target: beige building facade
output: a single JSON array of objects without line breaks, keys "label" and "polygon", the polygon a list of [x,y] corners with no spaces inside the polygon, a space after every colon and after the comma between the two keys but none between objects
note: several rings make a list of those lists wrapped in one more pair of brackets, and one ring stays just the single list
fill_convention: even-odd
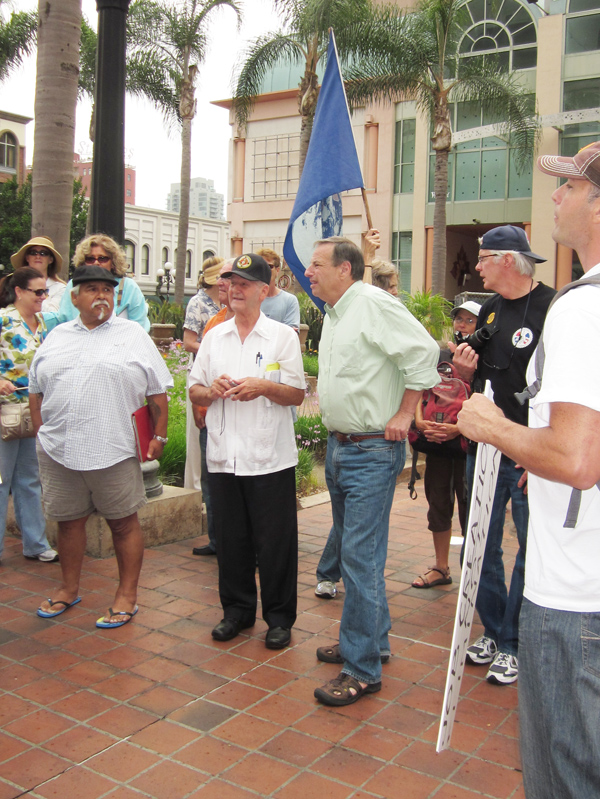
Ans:
[{"label": "beige building facade", "polygon": [[[460,44],[461,54],[493,52],[535,99],[543,127],[539,152],[572,155],[581,147],[600,138],[600,0],[545,0],[546,8],[517,0],[465,0],[471,20]],[[550,196],[559,182],[535,169],[519,174],[511,145],[491,127],[476,102],[453,105],[454,146],[450,157],[447,211],[447,264],[445,294],[449,299],[464,291],[477,292],[483,288],[476,270],[478,237],[493,226],[510,223],[523,226],[530,237],[533,250],[549,259],[538,267],[538,277],[549,285],[561,286],[580,273],[574,253],[552,242],[553,206]],[[411,101],[386,105],[376,104],[355,110],[351,119],[373,223],[382,233],[381,257],[392,261],[398,268],[402,287],[410,292],[429,287],[433,237],[433,156],[428,123]],[[298,184],[299,117],[297,109],[297,75],[292,68],[274,73],[269,90],[259,97],[245,132],[237,130],[231,115],[232,131],[227,216],[231,224],[232,255],[266,246],[281,252]],[[368,227],[360,191],[344,194],[344,234],[359,244]],[[217,104],[230,108],[230,101]]]}]

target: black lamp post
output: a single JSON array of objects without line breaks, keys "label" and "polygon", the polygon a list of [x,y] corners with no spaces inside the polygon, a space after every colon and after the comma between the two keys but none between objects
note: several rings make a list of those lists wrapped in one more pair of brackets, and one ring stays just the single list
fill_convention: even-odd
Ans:
[{"label": "black lamp post", "polygon": [[[167,261],[164,266],[157,269],[157,295],[164,301],[169,302],[170,287],[174,282],[174,276],[171,274],[174,267],[172,263]],[[163,285],[166,289],[166,298],[162,297]]]},{"label": "black lamp post", "polygon": [[90,217],[92,232],[104,232],[123,245],[125,236],[124,217],[124,155],[126,20],[130,0],[96,0],[98,15],[98,45],[96,66],[95,127]]}]

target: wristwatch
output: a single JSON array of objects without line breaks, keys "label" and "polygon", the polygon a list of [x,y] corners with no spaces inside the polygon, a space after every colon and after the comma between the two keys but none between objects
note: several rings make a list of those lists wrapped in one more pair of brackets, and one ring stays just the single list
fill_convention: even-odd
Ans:
[{"label": "wristwatch", "polygon": [[168,441],[168,437],[162,437],[158,435],[154,435],[153,438],[157,440],[163,444],[166,444]]}]

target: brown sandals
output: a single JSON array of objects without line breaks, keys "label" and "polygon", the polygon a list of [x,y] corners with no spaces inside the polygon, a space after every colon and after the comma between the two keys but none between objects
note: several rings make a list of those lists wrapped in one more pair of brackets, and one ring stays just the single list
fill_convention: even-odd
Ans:
[{"label": "brown sandals", "polygon": [[[416,580],[411,583],[412,587],[420,589],[426,589],[441,585],[447,585],[452,583],[452,578],[450,575],[450,568],[442,569],[432,565],[424,575],[420,575]],[[427,579],[427,576],[433,572],[439,573],[440,577],[431,581]],[[420,579],[421,583],[416,582]]]},{"label": "brown sandals", "polygon": [[364,688],[356,679],[345,673],[341,672],[339,676],[331,680],[321,687],[314,689],[314,697],[323,704],[333,706],[346,706],[355,702],[364,695],[377,692],[381,690],[381,682],[367,684]]}]

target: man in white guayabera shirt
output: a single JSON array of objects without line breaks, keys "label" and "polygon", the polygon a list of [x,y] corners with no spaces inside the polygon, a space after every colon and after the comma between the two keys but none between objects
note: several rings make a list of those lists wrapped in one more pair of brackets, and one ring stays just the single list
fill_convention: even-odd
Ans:
[{"label": "man in white guayabera shirt", "polygon": [[542,156],[537,164],[544,173],[567,179],[554,193],[554,241],[576,250],[585,273],[579,281],[560,291],[548,310],[542,338],[528,368],[529,428],[512,423],[486,398],[476,395],[464,405],[457,420],[462,433],[474,440],[489,442],[529,471],[529,520],[524,597],[519,624],[519,691],[520,737],[526,799],[577,799],[600,796],[600,504],[600,359],[596,351],[600,337],[600,142],[595,142],[571,157]]},{"label": "man in white guayabera shirt", "polygon": [[167,389],[173,382],[162,357],[148,335],[138,323],[114,315],[114,286],[118,280],[107,270],[97,265],[85,265],[74,270],[71,298],[80,315],[56,327],[36,353],[30,369],[30,404],[33,424],[38,434],[37,448],[44,509],[47,517],[58,521],[58,546],[63,583],[52,597],[41,604],[37,614],[43,618],[53,618],[79,602],[79,583],[86,541],[85,524],[94,510],[105,517],[111,530],[119,571],[119,582],[112,606],[95,624],[100,628],[114,628],[129,622],[137,612],[137,586],[143,558],[144,542],[137,512],[146,502],[131,415],[147,401],[156,432],[148,447],[147,459],[159,458],[167,439]]}]

